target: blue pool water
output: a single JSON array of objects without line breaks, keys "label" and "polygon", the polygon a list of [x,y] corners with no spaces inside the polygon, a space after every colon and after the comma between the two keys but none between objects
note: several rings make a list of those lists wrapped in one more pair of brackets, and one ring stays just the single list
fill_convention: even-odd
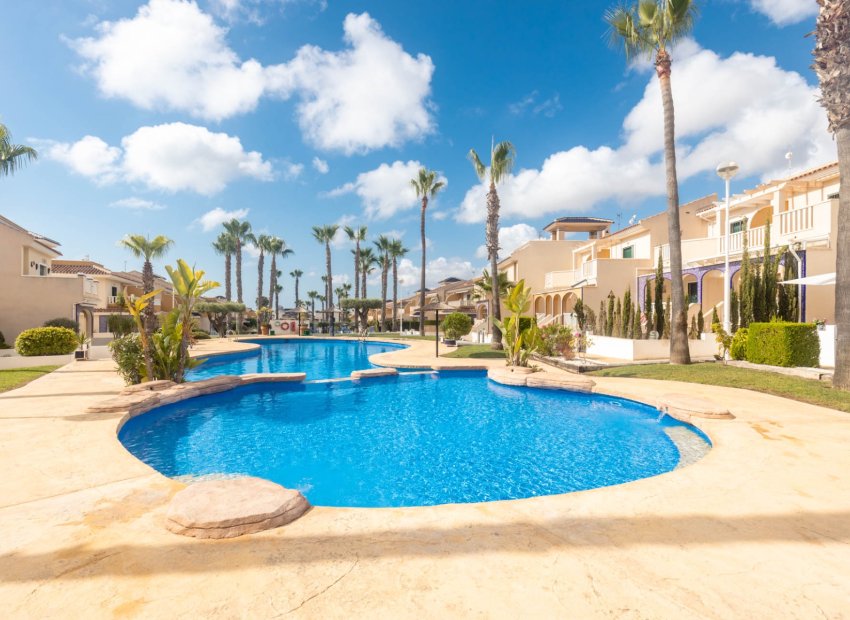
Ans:
[{"label": "blue pool water", "polygon": [[331,506],[409,506],[510,499],[561,493],[621,483],[670,471],[679,464],[680,453],[664,430],[685,426],[645,405],[604,396],[501,386],[487,380],[482,373],[412,374],[360,382],[252,385],[163,407],[128,421],[119,438],[136,457],[168,476],[227,473],[258,476],[304,492],[312,504]]},{"label": "blue pool water", "polygon": [[188,374],[188,381],[198,380],[220,375],[234,375],[254,373],[305,372],[308,380],[348,377],[352,371],[373,368],[368,358],[374,354],[405,348],[404,345],[386,343],[339,340],[306,339],[296,340],[261,341],[260,351],[211,357]]}]

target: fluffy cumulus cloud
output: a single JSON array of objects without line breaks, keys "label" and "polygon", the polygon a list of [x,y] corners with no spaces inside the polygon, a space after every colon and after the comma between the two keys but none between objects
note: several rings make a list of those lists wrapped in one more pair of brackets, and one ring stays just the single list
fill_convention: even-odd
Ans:
[{"label": "fluffy cumulus cloud", "polygon": [[[205,213],[194,222],[199,225],[204,232],[208,232],[217,228],[225,222],[235,218],[240,220],[246,218],[250,209],[239,209],[231,211],[227,211],[219,207],[217,207]],[[246,246],[248,249],[250,246]]]},{"label": "fluffy cumulus cloud", "polygon": [[[440,256],[427,262],[426,267],[426,288],[433,288],[441,281],[449,277],[454,277],[462,279],[469,279],[479,274],[480,270],[476,269],[470,261],[455,257],[449,258]],[[420,267],[417,259],[416,265],[411,259],[405,258],[399,262],[398,269],[400,287],[407,290],[419,288],[420,278]]]},{"label": "fluffy cumulus cloud", "polygon": [[[520,223],[515,225],[506,227],[501,227],[499,233],[500,256],[504,257],[510,255],[514,250],[528,242],[539,238],[538,231],[533,227],[524,223]],[[482,259],[486,259],[488,255],[486,245],[480,245],[476,251],[476,257]]]},{"label": "fluffy cumulus cloud", "polygon": [[[331,191],[326,195],[335,197],[353,193],[359,197],[367,217],[371,219],[387,219],[402,211],[414,208],[420,203],[410,183],[423,165],[417,161],[396,161],[391,164],[381,164],[378,168],[359,174],[355,180]],[[447,183],[447,179],[440,177],[441,182]]]},{"label": "fluffy cumulus cloud", "polygon": [[[770,178],[785,174],[785,152],[792,150],[797,168],[806,168],[835,158],[835,147],[826,129],[825,114],[817,102],[817,87],[808,84],[800,74],[780,68],[774,58],[736,52],[725,58],[690,41],[678,48],[672,81],[676,108],[678,171],[680,181],[714,169],[719,161],[738,160],[744,174]],[[537,217],[556,213],[587,211],[606,199],[627,202],[663,195],[665,179],[663,163],[663,123],[660,93],[656,79],[651,77],[640,100],[623,120],[623,144],[593,148],[579,146],[550,155],[539,169],[523,169],[508,178],[499,188],[503,215],[508,218]],[[468,190],[455,217],[461,222],[480,222],[486,218],[486,186],[482,183]]]},{"label": "fluffy cumulus cloud", "polygon": [[[98,23],[95,36],[74,39],[69,43],[83,61],[83,71],[93,77],[103,96],[125,99],[144,109],[183,111],[202,119],[219,120],[254,110],[263,95],[297,100],[296,115],[305,138],[319,148],[347,153],[364,152],[421,138],[435,129],[429,100],[434,64],[426,54],[413,56],[384,34],[379,24],[367,14],[348,14],[343,24],[346,49],[331,52],[310,44],[301,48],[293,59],[282,64],[264,66],[255,59],[242,60],[227,42],[227,31],[192,0],[150,0],[131,18]],[[220,0],[214,5],[227,14],[238,14],[247,4],[243,2]]]},{"label": "fluffy cumulus cloud", "polygon": [[750,0],[750,4],[754,10],[766,16],[778,26],[783,26],[800,22],[818,14],[818,4],[813,0]]},{"label": "fluffy cumulus cloud", "polygon": [[264,161],[260,152],[245,151],[239,138],[223,133],[214,133],[203,127],[181,123],[171,123],[162,125],[142,127],[121,141],[121,148],[110,146],[100,138],[87,136],[74,143],[47,142],[46,156],[99,183],[108,183],[122,180],[128,182],[141,182],[149,188],[171,191],[187,190],[206,195],[214,194],[225,188],[227,184],[241,177],[248,177],[264,181],[273,177],[271,163]]}]

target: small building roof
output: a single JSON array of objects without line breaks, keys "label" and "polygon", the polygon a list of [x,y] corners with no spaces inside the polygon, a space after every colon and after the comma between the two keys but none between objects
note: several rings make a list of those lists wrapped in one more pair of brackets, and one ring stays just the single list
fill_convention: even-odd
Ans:
[{"label": "small building roof", "polygon": [[546,226],[543,230],[547,232],[563,231],[568,232],[597,232],[606,230],[613,224],[613,220],[586,216],[567,216],[558,218]]}]

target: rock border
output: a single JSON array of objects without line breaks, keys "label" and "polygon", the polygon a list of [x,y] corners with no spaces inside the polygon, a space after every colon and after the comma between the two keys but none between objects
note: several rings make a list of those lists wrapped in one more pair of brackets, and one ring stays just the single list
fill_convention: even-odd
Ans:
[{"label": "rock border", "polygon": [[728,410],[709,399],[682,394],[667,394],[658,399],[656,406],[658,410],[682,422],[691,423],[692,418],[721,419],[734,419],[734,415]]},{"label": "rock border", "polygon": [[549,389],[553,389],[584,393],[592,393],[596,384],[593,380],[580,375],[570,376],[556,376],[546,373],[535,373],[515,372],[505,369],[490,369],[487,374],[488,379],[503,385]]}]

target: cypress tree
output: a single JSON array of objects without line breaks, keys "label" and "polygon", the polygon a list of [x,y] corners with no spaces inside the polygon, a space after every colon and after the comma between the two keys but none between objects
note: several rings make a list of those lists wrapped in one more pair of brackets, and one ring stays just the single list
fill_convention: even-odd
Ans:
[{"label": "cypress tree", "polygon": [[586,317],[585,312],[584,305],[581,299],[578,299],[575,304],[573,312],[575,316],[579,329],[579,330],[583,331],[585,327]]},{"label": "cypress tree", "polygon": [[632,338],[637,340],[642,339],[643,336],[641,326],[641,314],[639,306],[635,305],[632,312],[633,321],[632,330]]},{"label": "cypress tree", "polygon": [[712,329],[715,324],[720,324],[720,320],[718,315],[716,306],[714,306],[712,310],[712,317],[711,321],[712,327]]},{"label": "cypress tree", "polygon": [[644,335],[647,340],[650,333],[654,328],[653,311],[652,288],[647,280],[645,288],[645,303],[644,310],[647,321],[646,332]]},{"label": "cypress tree", "polygon": [[765,308],[763,291],[762,278],[759,270],[754,268],[752,275],[751,293],[752,297],[752,313],[753,321],[758,322],[763,322],[769,320],[765,315]]},{"label": "cypress tree", "polygon": [[697,319],[696,315],[692,315],[691,319],[689,331],[689,338],[694,340],[698,339],[698,333]]},{"label": "cypress tree", "polygon": [[704,332],[704,316],[701,304],[697,316],[697,329],[699,336]]},{"label": "cypress tree", "polygon": [[623,337],[627,338],[631,338],[632,316],[633,307],[631,297],[630,286],[625,293],[622,304],[623,311],[622,322],[622,329]]},{"label": "cypress tree", "polygon": [[662,317],[663,329],[662,336],[665,340],[670,338],[671,313],[672,311],[672,305],[669,296],[667,300],[666,311],[666,322],[664,319],[664,312],[662,308]]},{"label": "cypress tree", "polygon": [[608,297],[608,303],[605,334],[607,336],[612,336],[614,328],[614,312],[615,306],[613,293],[610,293]]},{"label": "cypress tree", "polygon": [[733,289],[730,293],[730,325],[731,333],[735,333],[738,329],[739,317],[739,301],[737,292]]},{"label": "cypress tree", "polygon": [[655,329],[658,333],[660,338],[662,333],[665,333],[665,314],[663,300],[664,283],[663,272],[663,264],[660,252],[659,254],[655,282]]},{"label": "cypress tree", "polygon": [[749,255],[748,242],[748,236],[746,233],[746,220],[744,220],[743,249],[740,273],[740,281],[739,285],[740,293],[740,327],[748,327],[753,320],[753,294],[752,267]]},{"label": "cypress tree", "polygon": [[605,310],[604,301],[600,299],[600,304],[599,313],[597,317],[597,333],[600,335],[606,335],[606,314]]},{"label": "cypress tree", "polygon": [[764,314],[764,320],[770,320],[776,316],[777,312],[777,289],[776,291],[778,276],[777,271],[778,257],[773,257],[771,252],[770,227],[770,220],[768,220],[765,226],[765,231],[764,238],[765,242],[764,249],[764,256],[762,270],[762,287]]},{"label": "cypress tree", "polygon": [[614,312],[613,323],[612,335],[615,337],[625,337],[623,330],[623,326],[622,317],[623,311],[621,302],[620,298],[616,298],[616,308]]}]

